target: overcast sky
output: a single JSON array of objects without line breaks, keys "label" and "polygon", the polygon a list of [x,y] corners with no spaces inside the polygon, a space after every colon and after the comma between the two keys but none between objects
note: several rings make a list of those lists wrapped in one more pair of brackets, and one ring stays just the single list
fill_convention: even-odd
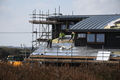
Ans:
[{"label": "overcast sky", "polygon": [[[40,9],[42,11],[45,13],[49,10],[50,13],[54,13],[56,8],[57,12],[60,5],[60,12],[63,14],[72,14],[72,10],[73,12],[73,14],[80,15],[85,15],[92,14],[90,15],[97,14],[120,14],[120,0],[0,0],[0,46],[20,46],[20,44],[26,44],[27,46],[31,46],[32,34],[30,33],[8,33],[10,32],[31,32],[32,30],[32,24],[30,23],[29,22],[31,15],[30,17],[29,13],[30,15],[35,8],[38,13]],[[3,32],[7,32],[7,33],[3,33]]]}]

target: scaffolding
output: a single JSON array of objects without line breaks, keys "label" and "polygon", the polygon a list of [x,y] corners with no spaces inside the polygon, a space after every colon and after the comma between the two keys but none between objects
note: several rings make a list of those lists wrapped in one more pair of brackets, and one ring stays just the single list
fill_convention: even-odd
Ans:
[{"label": "scaffolding", "polygon": [[[59,7],[59,12],[58,13],[56,13],[56,8],[55,8],[55,13],[52,14],[49,14],[49,9],[48,12],[46,12],[46,14],[43,13],[43,11],[41,11],[40,9],[38,13],[36,12],[36,9],[34,10],[33,11],[32,14],[29,15],[32,15],[31,19],[32,18],[32,20],[30,20],[29,22],[32,23],[32,47],[35,47],[37,49],[39,46],[41,46],[41,45],[45,45],[48,39],[53,39],[53,36],[55,36],[55,35],[53,35],[53,31],[54,31],[54,34],[56,34],[56,30],[53,30],[52,25],[54,25],[55,26],[55,29],[56,29],[56,26],[57,24],[64,24],[63,23],[56,20],[56,21],[55,20],[49,20],[49,18],[50,16],[60,16],[62,14],[60,13],[60,7]],[[56,18],[56,17],[55,18]]]}]

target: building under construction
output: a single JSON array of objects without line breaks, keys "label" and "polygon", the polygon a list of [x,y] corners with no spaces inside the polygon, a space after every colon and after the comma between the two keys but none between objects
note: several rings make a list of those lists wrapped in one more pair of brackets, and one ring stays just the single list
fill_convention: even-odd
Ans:
[{"label": "building under construction", "polygon": [[[33,62],[35,61],[47,63],[80,63],[84,62],[103,63],[119,63],[120,61],[120,14],[116,14],[100,15],[64,15],[58,11],[58,13],[57,14],[56,10],[55,8],[55,13],[51,14],[50,15],[49,11],[45,14],[41,11],[37,12],[35,9],[32,14],[30,14],[32,20],[28,21],[31,23],[32,23],[32,47],[34,47],[33,51],[30,55],[30,57],[25,60]],[[65,38],[61,42],[60,40],[58,44],[59,35],[61,31],[65,34]],[[52,39],[52,48],[48,48],[47,45],[47,43],[48,39]],[[70,43],[69,40],[71,35],[70,35],[73,31],[75,34],[74,41],[70,40]]]}]

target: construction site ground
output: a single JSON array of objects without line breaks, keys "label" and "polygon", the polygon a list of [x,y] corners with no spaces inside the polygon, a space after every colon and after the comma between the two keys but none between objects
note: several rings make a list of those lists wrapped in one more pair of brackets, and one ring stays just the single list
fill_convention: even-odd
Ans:
[{"label": "construction site ground", "polygon": [[120,57],[120,49],[101,49],[103,48],[99,49],[95,49],[90,47],[85,46],[87,47],[81,47],[77,46],[79,47],[74,46],[74,44],[72,40],[69,42],[68,43],[69,39],[63,39],[63,41],[59,41],[59,44],[58,42],[58,38],[57,38],[53,40],[52,44],[52,48],[46,47],[47,43],[46,41],[43,45],[42,45],[37,48],[39,49],[37,49],[32,53],[30,54],[33,55],[41,55],[42,53],[42,55],[57,56],[71,56],[72,53],[72,56],[97,56],[99,50],[100,51],[109,51],[113,54],[110,55],[113,57]]}]

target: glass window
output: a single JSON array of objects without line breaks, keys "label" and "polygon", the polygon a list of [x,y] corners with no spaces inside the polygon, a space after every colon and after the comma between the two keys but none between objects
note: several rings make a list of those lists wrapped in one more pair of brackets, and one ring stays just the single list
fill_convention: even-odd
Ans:
[{"label": "glass window", "polygon": [[97,34],[96,38],[96,42],[104,42],[104,34]]},{"label": "glass window", "polygon": [[82,33],[79,33],[78,36],[80,38],[86,38],[86,34]]},{"label": "glass window", "polygon": [[95,34],[87,34],[87,42],[95,42]]},{"label": "glass window", "polygon": [[70,22],[69,25],[69,30],[74,24],[74,22]]},{"label": "glass window", "polygon": [[67,26],[65,25],[61,25],[61,29],[64,29],[62,30],[67,29]]}]

